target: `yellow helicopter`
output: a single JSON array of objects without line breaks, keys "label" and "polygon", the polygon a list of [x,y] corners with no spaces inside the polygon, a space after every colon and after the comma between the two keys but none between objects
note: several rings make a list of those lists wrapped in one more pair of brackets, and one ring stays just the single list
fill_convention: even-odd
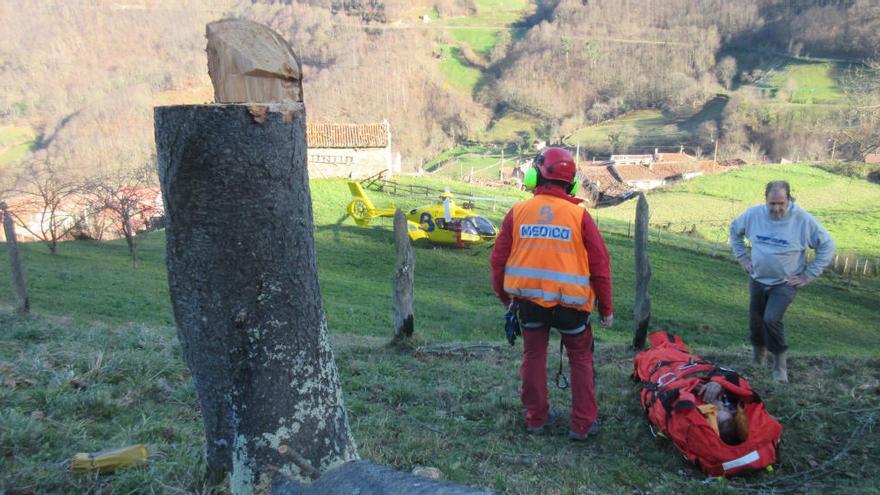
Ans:
[{"label": "yellow helicopter", "polygon": [[[486,217],[476,214],[469,203],[463,207],[456,204],[453,199],[454,195],[447,190],[439,195],[439,203],[413,209],[406,213],[409,237],[413,241],[425,239],[432,243],[463,248],[494,241],[498,233],[494,224]],[[367,226],[373,219],[381,217],[394,217],[397,207],[376,208],[367,196],[361,184],[355,180],[347,183],[354,199],[348,204],[347,212],[359,226]],[[494,199],[486,198],[463,197],[469,199]]]}]

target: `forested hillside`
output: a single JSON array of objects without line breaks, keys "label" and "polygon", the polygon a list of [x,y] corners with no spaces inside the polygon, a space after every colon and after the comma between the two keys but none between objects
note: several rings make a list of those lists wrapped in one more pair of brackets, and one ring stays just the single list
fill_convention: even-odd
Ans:
[{"label": "forested hillside", "polygon": [[[864,65],[880,52],[880,6],[874,0],[748,0],[540,1],[511,0],[235,1],[7,1],[0,3],[0,170],[8,180],[26,159],[43,159],[65,173],[82,176],[149,163],[153,154],[152,105],[206,102],[212,98],[205,62],[205,23],[224,17],[242,17],[268,24],[289,40],[303,61],[308,114],[312,121],[372,122],[389,119],[406,167],[413,167],[464,140],[488,139],[503,143],[541,137],[556,141],[580,129],[637,110],[653,109],[669,120],[692,118],[719,93],[730,93],[730,104],[714,106],[708,118],[687,125],[678,141],[707,147],[720,138],[724,154],[734,155],[753,146],[780,156],[799,146],[813,146],[815,154],[827,153],[825,141],[839,141],[838,156],[852,159],[876,146],[877,105],[858,103],[878,98],[877,66]],[[837,96],[821,102],[794,76],[765,91],[767,67],[782,67],[775,60],[799,61],[808,56],[834,58],[827,76]],[[616,146],[634,141],[618,134]]]}]

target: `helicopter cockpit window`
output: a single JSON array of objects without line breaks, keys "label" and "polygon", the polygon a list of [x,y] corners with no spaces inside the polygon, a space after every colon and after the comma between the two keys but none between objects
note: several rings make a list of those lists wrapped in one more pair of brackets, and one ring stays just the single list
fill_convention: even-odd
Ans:
[{"label": "helicopter cockpit window", "polygon": [[485,236],[495,236],[497,233],[492,223],[486,218],[482,216],[471,216],[466,219],[469,225],[478,235]]}]

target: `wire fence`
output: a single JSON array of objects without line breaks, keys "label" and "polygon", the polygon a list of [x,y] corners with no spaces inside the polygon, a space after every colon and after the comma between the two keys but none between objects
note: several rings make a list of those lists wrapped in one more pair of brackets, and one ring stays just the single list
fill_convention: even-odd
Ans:
[{"label": "wire fence", "polygon": [[[732,249],[726,235],[719,230],[714,239],[697,236],[697,226],[704,225],[719,227],[726,225],[726,222],[708,221],[704,222],[673,223],[669,222],[651,224],[649,230],[649,242],[657,243],[686,250],[713,257],[733,260]],[[837,250],[832,261],[826,269],[846,278],[872,278],[880,276],[880,257],[872,256]],[[596,222],[602,234],[612,234],[628,237],[634,237],[634,223],[616,220],[602,219],[601,215],[594,215]],[[807,263],[811,262],[815,257],[815,251],[807,250]]]}]

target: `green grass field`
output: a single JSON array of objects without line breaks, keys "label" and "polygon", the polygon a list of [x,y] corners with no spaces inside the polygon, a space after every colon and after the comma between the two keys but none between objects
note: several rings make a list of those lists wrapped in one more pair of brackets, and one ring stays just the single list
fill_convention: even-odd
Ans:
[{"label": "green grass field", "polygon": [[[503,143],[508,146],[494,145],[459,145],[444,152],[425,164],[425,170],[429,172],[435,177],[445,180],[464,180],[473,173],[474,177],[493,180],[499,180],[499,169],[512,167],[521,161],[531,158],[531,153],[525,145],[520,151],[508,141]],[[523,156],[518,155],[522,152]]]},{"label": "green grass field", "polygon": [[476,52],[483,56],[488,56],[497,41],[499,30],[506,28],[520,19],[533,7],[527,0],[477,0],[476,5],[478,11],[476,15],[450,18],[445,23],[450,32],[457,41],[468,44]]},{"label": "green grass field", "polygon": [[705,122],[718,120],[728,100],[727,96],[721,95],[706,103],[699,111],[689,116],[677,116],[657,110],[642,110],[634,111],[605,123],[580,129],[566,138],[565,143],[570,146],[579,146],[594,153],[611,153],[609,134],[621,133],[622,149],[617,149],[617,153],[627,152],[633,154],[652,152],[654,147],[692,143],[695,139],[696,133],[700,125]]},{"label": "green grass field", "polygon": [[[461,44],[467,45],[476,53],[484,58],[488,57],[498,40],[499,30],[505,29],[531,12],[534,6],[526,0],[477,0],[475,4],[478,12],[474,15],[435,20],[445,27],[454,40]],[[478,89],[478,85],[483,75],[481,70],[472,66],[461,56],[459,46],[441,46],[444,53],[441,63],[441,72],[452,86],[471,95]]]},{"label": "green grass field", "polygon": [[0,167],[19,162],[30,151],[35,139],[35,135],[33,130],[27,127],[5,126],[0,128]]},{"label": "green grass field", "polygon": [[488,142],[506,144],[514,143],[518,135],[522,136],[527,146],[534,138],[536,133],[536,129],[541,123],[538,118],[517,112],[509,112],[504,115],[493,123],[490,127],[479,136],[479,140],[483,142]]},{"label": "green grass field", "polygon": [[[877,200],[880,196],[880,185],[863,180],[834,174],[815,166],[804,164],[790,164],[747,167],[690,181],[677,186],[649,193],[648,197],[651,207],[651,224],[660,227],[666,226],[674,232],[696,228],[695,235],[704,239],[725,241],[730,221],[750,206],[762,203],[764,185],[771,180],[781,179],[790,181],[792,193],[798,203],[818,219],[837,242],[838,252],[876,259],[880,257],[880,211],[877,207]],[[633,218],[635,207],[634,201],[617,207],[601,211],[601,217],[629,222]]]},{"label": "green grass field", "polygon": [[[653,327],[676,331],[698,354],[743,371],[785,427],[783,455],[776,473],[705,484],[701,473],[683,462],[668,443],[654,443],[644,426],[636,387],[628,378],[632,365],[629,343],[633,302],[632,238],[606,232],[614,279],[616,324],[612,330],[596,330],[596,361],[602,435],[586,446],[566,441],[564,420],[548,437],[527,437],[522,431],[517,375],[520,344],[511,349],[503,340],[503,310],[490,290],[487,249],[455,250],[416,244],[415,337],[420,344],[488,342],[499,347],[486,355],[460,356],[421,355],[387,344],[391,339],[391,282],[394,254],[390,222],[359,228],[343,214],[350,196],[343,180],[315,180],[311,184],[315,215],[315,240],[321,289],[352,426],[362,456],[406,471],[417,465],[437,466],[448,480],[514,493],[735,493],[790,488],[799,493],[862,492],[873,490],[873,475],[880,463],[873,450],[879,440],[877,428],[859,429],[880,407],[876,301],[880,295],[880,281],[867,279],[851,286],[825,275],[800,294],[786,317],[791,348],[791,387],[773,386],[767,371],[747,367],[746,276],[729,257],[715,258],[661,244],[651,243]],[[142,267],[132,270],[124,242],[65,242],[53,258],[41,244],[21,244],[35,317],[24,319],[8,314],[13,298],[8,282],[0,285],[0,360],[0,491],[31,486],[35,493],[203,492],[200,419],[190,378],[182,361],[171,320],[164,263],[164,236],[161,231],[141,237]],[[74,453],[117,447],[144,442],[153,456],[149,465],[107,476],[71,475],[62,462]],[[721,198],[744,196],[754,178],[746,176],[739,183],[725,176],[724,187],[690,183]],[[484,196],[524,197],[522,192],[488,190],[436,179],[426,184]],[[808,485],[795,485],[797,475],[833,459],[851,438],[853,444],[826,473],[813,476]],[[379,208],[393,203],[407,208],[424,202],[368,193]],[[567,391],[552,390],[551,399],[564,413],[571,406]],[[830,193],[815,197],[813,207],[832,207],[842,199]],[[10,278],[5,246],[0,246],[0,281]],[[499,224],[506,207],[479,210]],[[609,210],[602,210],[602,226],[613,223]],[[556,366],[557,355],[551,352],[550,366]]]},{"label": "green grass field", "polygon": [[451,85],[460,90],[471,94],[475,91],[480,81],[483,76],[482,71],[467,64],[460,52],[459,48],[451,46],[442,47],[443,53],[440,67],[443,74]]},{"label": "green grass field", "polygon": [[782,91],[789,93],[788,99],[789,103],[810,104],[836,104],[842,102],[844,95],[836,79],[837,73],[846,69],[842,65],[829,62],[806,62],[792,61],[785,66],[783,70],[777,71],[769,78],[765,86],[777,92]]},{"label": "green grass field", "polygon": [[[753,86],[759,88],[766,99],[760,103],[764,108],[769,125],[789,121],[800,122],[807,126],[820,125],[844,102],[845,97],[838,80],[849,68],[846,64],[820,60],[806,60],[775,56],[758,57],[753,54],[740,51],[732,53],[742,62],[739,71],[763,71],[766,75],[754,84],[737,84],[734,92],[745,87]],[[706,121],[719,121],[729,96],[722,95],[710,101],[698,112],[691,116],[681,117],[655,110],[640,110],[631,112],[603,124],[582,128],[566,138],[565,143],[573,147],[577,145],[597,153],[610,153],[608,134],[623,133],[628,153],[641,153],[649,151],[655,146],[666,146],[696,142],[698,127]]]}]

